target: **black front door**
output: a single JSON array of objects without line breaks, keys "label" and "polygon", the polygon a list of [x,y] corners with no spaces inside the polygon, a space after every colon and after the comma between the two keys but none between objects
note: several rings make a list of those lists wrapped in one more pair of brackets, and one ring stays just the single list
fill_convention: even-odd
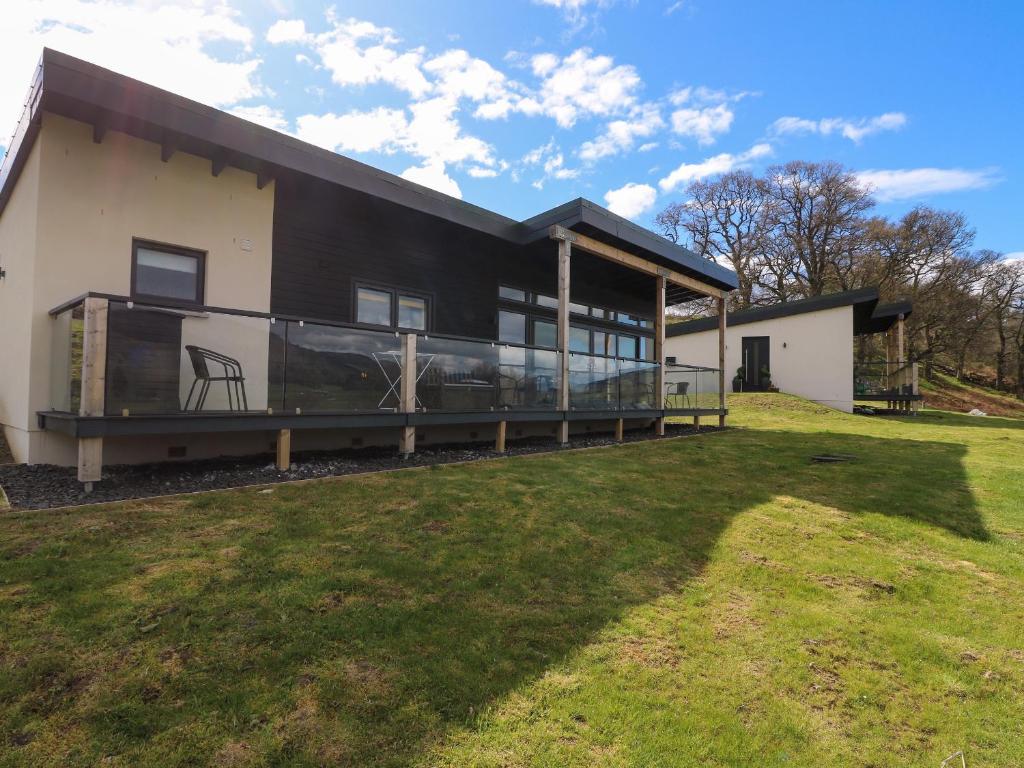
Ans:
[{"label": "black front door", "polygon": [[764,336],[757,337],[742,337],[742,358],[745,374],[744,389],[748,391],[756,391],[762,389],[762,369],[770,369],[770,337]]}]

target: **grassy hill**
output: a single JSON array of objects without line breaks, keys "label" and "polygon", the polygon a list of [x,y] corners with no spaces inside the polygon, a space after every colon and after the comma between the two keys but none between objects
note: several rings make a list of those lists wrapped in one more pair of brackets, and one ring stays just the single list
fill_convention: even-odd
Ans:
[{"label": "grassy hill", "polygon": [[[851,416],[780,394],[731,397],[733,430],[678,439],[309,483],[122,504],[65,512],[11,513],[0,521],[0,766],[350,765],[357,766],[804,766],[817,768],[935,766],[961,748],[969,765],[1018,766],[1024,748],[1024,472],[1024,421],[929,411],[912,418]],[[814,463],[810,457],[827,453],[853,457],[841,463]]]},{"label": "grassy hill", "polygon": [[1004,393],[992,389],[959,382],[953,377],[936,371],[934,380],[921,379],[921,389],[928,407],[964,413],[977,408],[990,415],[1024,418],[1024,402]]}]

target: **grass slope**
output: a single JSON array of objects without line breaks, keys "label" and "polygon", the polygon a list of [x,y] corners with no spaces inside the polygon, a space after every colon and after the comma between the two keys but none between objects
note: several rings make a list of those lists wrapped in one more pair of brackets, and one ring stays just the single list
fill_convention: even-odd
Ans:
[{"label": "grass slope", "polygon": [[[1024,753],[1024,473],[1019,472],[1024,422],[926,412],[916,419],[849,417],[784,396],[732,397],[734,431],[701,437],[254,491],[225,492],[71,512],[8,514],[0,524],[0,765],[110,765],[737,766],[935,766],[949,753],[964,748],[970,765],[1014,765]],[[808,457],[823,452],[854,454],[850,463],[814,465]]]},{"label": "grass slope", "polygon": [[932,381],[922,380],[921,385],[926,403],[929,407],[964,413],[977,408],[990,415],[1018,418],[1024,418],[1024,402],[1002,392],[961,382],[952,377],[936,371]]}]

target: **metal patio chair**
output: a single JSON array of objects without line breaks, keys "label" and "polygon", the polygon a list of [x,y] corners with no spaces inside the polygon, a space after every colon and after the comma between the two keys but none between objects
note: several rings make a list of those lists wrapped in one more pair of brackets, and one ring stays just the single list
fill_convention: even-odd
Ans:
[{"label": "metal patio chair", "polygon": [[[195,377],[187,397],[184,410],[188,411],[194,393],[196,397],[194,410],[199,412],[203,409],[212,384],[216,382],[224,382],[227,394],[229,410],[248,410],[244,376],[240,362],[235,359],[214,351],[193,345],[186,345],[185,348],[190,358]],[[223,375],[211,375],[210,363],[221,367]]]},{"label": "metal patio chair", "polygon": [[664,407],[669,408],[680,408],[685,403],[687,407],[692,407],[692,402],[688,393],[689,386],[690,382],[686,381],[680,382],[671,382],[667,385],[667,389],[664,402]]}]

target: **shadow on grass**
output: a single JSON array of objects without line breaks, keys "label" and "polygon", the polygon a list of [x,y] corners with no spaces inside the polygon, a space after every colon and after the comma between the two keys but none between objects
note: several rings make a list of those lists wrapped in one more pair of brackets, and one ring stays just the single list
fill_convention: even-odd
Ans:
[{"label": "shadow on grass", "polygon": [[[137,765],[204,764],[225,749],[273,764],[405,765],[474,720],[493,702],[557,664],[630,608],[679,589],[704,568],[709,553],[734,516],[780,495],[800,497],[854,514],[899,515],[976,540],[988,537],[968,488],[959,444],[738,429],[721,435],[301,486],[280,487],[271,494],[217,492],[186,502],[150,504],[133,514],[120,508],[75,516],[38,514],[4,522],[1,568],[6,585],[26,584],[27,595],[2,601],[5,673],[1,687],[3,739],[37,763],[44,733],[74,721],[80,751],[65,762],[87,764],[117,753]],[[812,464],[812,454],[851,453],[857,460],[838,464]]]}]

